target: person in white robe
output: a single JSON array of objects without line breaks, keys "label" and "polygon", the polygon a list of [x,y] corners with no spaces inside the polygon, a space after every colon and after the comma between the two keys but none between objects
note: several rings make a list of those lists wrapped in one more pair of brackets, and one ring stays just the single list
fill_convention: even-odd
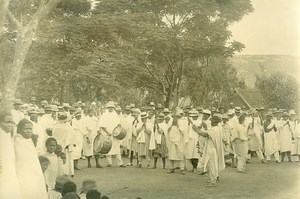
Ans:
[{"label": "person in white robe", "polygon": [[132,127],[132,134],[129,148],[130,150],[130,163],[129,161],[128,166],[132,166],[133,164],[133,160],[136,155],[137,159],[137,166],[139,163],[138,155],[137,150],[138,152],[137,134],[136,130],[138,126],[141,121],[140,116],[139,118],[140,110],[137,108],[132,108],[131,111],[132,112],[131,114],[133,118],[133,121],[131,125]]},{"label": "person in white robe", "polygon": [[47,139],[45,144],[47,150],[43,156],[47,158],[50,162],[47,169],[44,173],[45,179],[47,186],[47,190],[49,191],[55,188],[55,186],[56,178],[61,175],[63,175],[64,171],[63,164],[60,164],[60,163],[59,159],[55,153],[55,152],[57,145],[57,141],[52,137],[51,137]]},{"label": "person in white robe", "polygon": [[145,111],[140,114],[141,118],[141,122],[138,123],[135,130],[135,134],[137,135],[136,142],[137,140],[137,146],[138,162],[138,167],[142,167],[143,161],[145,158],[147,162],[147,167],[150,168],[151,152],[149,148],[150,144],[150,140],[153,129],[152,123],[148,120],[148,115]]},{"label": "person in white robe", "polygon": [[263,131],[261,124],[261,121],[256,112],[253,108],[249,112],[250,117],[251,121],[248,125],[249,126],[248,131],[248,148],[250,152],[250,153],[247,154],[247,160],[250,161],[251,157],[251,152],[253,152],[255,151],[258,157],[261,161],[261,162],[266,164],[268,163],[265,159],[263,153],[262,154],[263,147],[261,139],[261,135]]},{"label": "person in white robe", "polygon": [[226,113],[222,115],[222,127],[224,138],[223,144],[224,146],[224,154],[225,160],[230,161],[231,159],[231,166],[234,162],[234,156],[231,142],[232,130],[232,129],[229,123],[228,124],[229,119],[227,114]]},{"label": "person in white robe", "polygon": [[38,112],[35,110],[28,110],[28,112],[29,118],[33,125],[33,135],[37,136],[36,137],[36,140],[34,140],[34,144],[35,144],[38,155],[41,155],[45,153],[46,152],[45,143],[45,134],[43,130],[38,121]]},{"label": "person in white robe", "polygon": [[83,145],[83,141],[86,136],[87,136],[87,132],[85,127],[85,123],[82,118],[82,111],[80,110],[76,112],[75,111],[74,116],[76,118],[72,119],[71,123],[73,130],[74,134],[73,136],[75,145],[73,153],[74,165],[74,169],[76,170],[80,170],[78,165],[78,161],[81,157],[82,155]]},{"label": "person in white robe", "polygon": [[124,148],[126,157],[127,156],[130,157],[131,146],[132,138],[132,124],[134,120],[134,119],[131,114],[130,107],[131,106],[126,106],[125,109],[123,116],[121,119],[121,126],[125,129],[126,133],[126,137],[122,140],[122,144]]},{"label": "person in white robe", "polygon": [[94,154],[96,164],[96,168],[102,168],[102,167],[99,162],[100,155],[95,153],[94,153],[94,149],[93,146],[94,140],[97,135],[97,131],[99,130],[99,121],[97,117],[95,116],[95,112],[93,109],[89,109],[88,111],[88,115],[86,116],[84,120],[85,126],[87,133],[83,140],[83,155],[87,157],[88,164],[88,168],[91,168],[91,159]]},{"label": "person in white robe", "polygon": [[247,138],[248,132],[248,126],[249,125],[245,124],[245,115],[241,114],[238,119],[239,121],[239,123],[233,131],[231,139],[235,146],[235,150],[237,157],[237,172],[244,173],[246,172],[245,168],[246,162],[246,157],[248,153],[248,136]]},{"label": "person in white robe", "polygon": [[19,180],[19,184],[22,197],[22,199],[31,199],[33,198],[46,199],[48,198],[47,194],[45,181],[41,166],[39,161],[37,152],[31,139],[32,133],[32,124],[28,119],[24,119],[19,122],[17,129],[17,133],[14,139],[15,145],[16,168],[17,174],[17,179]]},{"label": "person in white robe", "polygon": [[186,144],[185,142],[185,156],[187,160],[190,160],[193,167],[192,172],[196,173],[197,171],[198,164],[200,157],[199,153],[198,152],[198,148],[199,142],[198,144],[199,136],[196,130],[201,127],[202,121],[198,119],[199,114],[197,110],[196,109],[192,109],[189,114],[190,119],[189,117],[188,132],[188,140]]},{"label": "person in white robe", "polygon": [[281,154],[281,162],[285,162],[284,161],[286,154],[288,157],[289,162],[292,162],[291,158],[292,144],[292,137],[293,137],[292,133],[292,129],[291,127],[292,123],[289,119],[289,116],[287,112],[284,112],[282,116],[282,123],[278,126],[277,127],[277,131],[279,135],[279,150]]},{"label": "person in white robe", "polygon": [[155,149],[153,153],[154,161],[154,167],[152,167],[156,170],[158,157],[160,157],[162,158],[163,168],[164,170],[165,168],[166,159],[168,151],[166,141],[166,137],[165,135],[167,131],[167,127],[164,121],[164,119],[165,115],[163,113],[159,113],[157,116],[157,120],[155,126],[154,132],[155,138],[155,142],[156,144]]},{"label": "person in white robe", "polygon": [[101,130],[107,135],[111,137],[112,143],[112,147],[110,151],[106,154],[107,166],[107,167],[111,167],[112,165],[112,155],[116,156],[117,161],[117,165],[120,167],[126,167],[123,163],[120,148],[121,140],[114,138],[113,131],[119,124],[120,126],[120,118],[115,111],[115,105],[113,101],[111,101],[106,104],[107,111],[101,116],[99,123]]},{"label": "person in white robe", "polygon": [[205,154],[204,158],[204,171],[208,170],[209,179],[206,186],[213,187],[215,187],[221,171],[225,169],[224,151],[223,144],[223,133],[222,128],[218,125],[221,120],[221,115],[214,114],[211,118],[211,125],[212,127],[207,131],[198,131],[199,134],[203,136],[208,137],[208,139],[205,145],[204,154]]},{"label": "person in white robe", "polygon": [[[46,139],[50,137],[52,137],[52,131],[53,127],[56,122],[53,118],[52,116],[52,112],[54,111],[53,107],[49,105],[46,105],[45,108],[45,114],[39,119],[38,124],[42,130],[44,135],[44,138],[43,143],[45,143]],[[42,141],[41,139],[40,141]]]},{"label": "person in white robe", "polygon": [[58,117],[58,123],[55,124],[53,128],[53,136],[57,141],[58,144],[62,146],[62,151],[66,156],[66,162],[64,165],[64,174],[73,177],[74,175],[74,169],[73,154],[75,142],[74,144],[72,137],[74,135],[73,130],[73,129],[69,123],[71,119],[66,112],[59,112]]},{"label": "person in white robe", "polygon": [[267,161],[271,161],[271,157],[273,154],[277,163],[280,163],[279,157],[278,146],[277,134],[275,130],[276,130],[275,123],[273,119],[273,114],[270,112],[269,111],[266,115],[267,118],[266,119],[263,124],[264,130],[264,137],[265,143],[264,141],[265,147],[265,153]]},{"label": "person in white robe", "polygon": [[0,169],[0,198],[3,199],[19,198],[22,199],[20,189],[19,182],[17,177],[16,168],[16,163],[14,147],[12,138],[12,134],[14,126],[14,123],[12,115],[10,112],[0,111]]},{"label": "person in white robe", "polygon": [[170,163],[170,169],[167,173],[174,173],[175,169],[175,164],[179,164],[180,171],[182,175],[185,175],[184,166],[183,159],[184,161],[184,132],[182,132],[180,125],[182,125],[179,121],[181,117],[180,111],[178,108],[173,116],[172,124],[169,128],[167,134],[168,144],[168,156]]}]

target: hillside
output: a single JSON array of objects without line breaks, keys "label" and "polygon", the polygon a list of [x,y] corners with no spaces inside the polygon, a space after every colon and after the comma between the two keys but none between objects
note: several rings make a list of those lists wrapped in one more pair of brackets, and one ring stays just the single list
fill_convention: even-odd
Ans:
[{"label": "hillside", "polygon": [[245,78],[246,84],[250,86],[254,86],[255,78],[255,74],[269,73],[278,72],[283,72],[296,78],[300,85],[300,57],[297,57],[285,55],[237,55],[232,58],[231,61],[234,66],[237,69],[239,76]]}]

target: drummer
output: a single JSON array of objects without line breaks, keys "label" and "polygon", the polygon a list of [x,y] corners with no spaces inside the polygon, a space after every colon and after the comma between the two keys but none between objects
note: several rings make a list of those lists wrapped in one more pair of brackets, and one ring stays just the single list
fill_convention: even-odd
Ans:
[{"label": "drummer", "polygon": [[119,125],[120,125],[120,118],[116,112],[115,111],[115,104],[113,101],[109,101],[106,105],[107,112],[106,110],[105,114],[104,112],[100,119],[100,127],[103,132],[112,138],[112,147],[110,151],[106,155],[107,163],[107,167],[111,167],[112,165],[112,155],[115,155],[117,160],[117,163],[119,167],[126,167],[123,163],[122,158],[121,160],[120,147],[121,141],[114,138],[112,134],[113,130]]}]

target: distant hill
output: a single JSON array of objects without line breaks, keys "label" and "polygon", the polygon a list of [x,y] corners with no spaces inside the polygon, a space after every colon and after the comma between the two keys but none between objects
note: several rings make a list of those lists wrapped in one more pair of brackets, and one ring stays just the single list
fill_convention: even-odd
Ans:
[{"label": "distant hill", "polygon": [[237,55],[232,58],[231,61],[233,65],[237,70],[239,76],[244,78],[247,85],[253,88],[255,81],[255,74],[270,73],[279,72],[283,72],[296,78],[300,85],[300,57],[291,56],[285,55]]}]

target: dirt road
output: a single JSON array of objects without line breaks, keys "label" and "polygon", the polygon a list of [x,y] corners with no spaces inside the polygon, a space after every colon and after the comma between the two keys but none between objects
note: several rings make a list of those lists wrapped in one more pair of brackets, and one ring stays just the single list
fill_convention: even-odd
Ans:
[{"label": "dirt road", "polygon": [[[300,166],[296,163],[288,163],[290,162],[278,163],[272,162],[266,165],[259,162],[258,158],[253,158],[250,164],[246,164],[247,173],[244,174],[238,173],[232,168],[227,168],[221,173],[220,180],[215,188],[211,188],[205,187],[205,183],[208,178],[206,177],[187,172],[185,176],[181,175],[178,170],[173,174],[167,174],[167,170],[163,170],[160,164],[157,169],[139,168],[134,167],[120,168],[116,166],[107,169],[105,159],[101,159],[101,163],[104,168],[86,168],[87,164],[85,160],[80,161],[81,170],[76,172],[74,179],[80,189],[83,179],[94,179],[97,183],[99,191],[113,199],[121,199],[123,198],[134,199],[138,196],[144,199],[162,199],[166,198],[179,199],[206,199],[210,198],[229,199],[235,198],[278,199],[295,199],[300,198]],[[124,159],[124,163],[128,163],[128,159]],[[188,163],[188,171],[192,168]]]}]

